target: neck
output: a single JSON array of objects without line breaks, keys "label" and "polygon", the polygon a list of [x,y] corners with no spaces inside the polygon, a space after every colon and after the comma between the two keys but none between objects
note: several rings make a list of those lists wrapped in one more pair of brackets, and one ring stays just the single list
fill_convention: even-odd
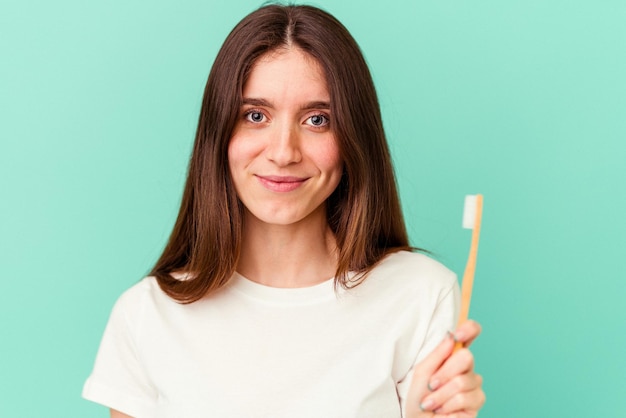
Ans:
[{"label": "neck", "polygon": [[246,213],[245,218],[241,253],[237,267],[237,271],[246,278],[264,285],[275,287],[306,287],[316,285],[333,277],[336,271],[337,263],[336,243],[334,235],[330,229],[324,216],[310,217],[294,224],[286,225],[266,224],[250,214]]}]

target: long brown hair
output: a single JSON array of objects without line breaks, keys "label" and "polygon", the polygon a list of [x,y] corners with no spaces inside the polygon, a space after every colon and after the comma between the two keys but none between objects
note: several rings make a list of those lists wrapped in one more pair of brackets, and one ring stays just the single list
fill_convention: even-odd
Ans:
[{"label": "long brown hair", "polygon": [[[338,263],[334,284],[347,288],[357,285],[370,269],[389,252],[410,248],[399,201],[392,164],[383,128],[379,105],[371,75],[359,47],[344,26],[330,14],[312,6],[270,5],[262,7],[245,17],[229,34],[215,60],[206,85],[194,146],[179,214],[167,246],[152,271],[163,291],[178,302],[191,303],[225,285],[233,275],[239,258],[242,236],[243,208],[237,197],[228,166],[227,149],[241,106],[243,87],[256,60],[265,53],[284,46],[296,46],[314,57],[324,69],[330,94],[333,129],[344,164],[344,172],[339,185],[326,202],[328,223],[336,238],[338,249]],[[173,277],[180,272],[190,273],[188,278]],[[360,273],[351,279],[347,276],[350,271]]]}]

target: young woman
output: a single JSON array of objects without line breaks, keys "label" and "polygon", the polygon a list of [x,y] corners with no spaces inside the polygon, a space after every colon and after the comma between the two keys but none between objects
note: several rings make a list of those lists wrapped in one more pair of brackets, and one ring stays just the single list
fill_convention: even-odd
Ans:
[{"label": "young woman", "polygon": [[233,29],[219,52],[208,79],[180,212],[169,242],[151,275],[124,293],[115,305],[104,335],[93,372],[85,384],[83,396],[111,408],[111,417],[382,417],[474,417],[484,402],[480,376],[474,372],[472,354],[465,348],[453,354],[454,338],[468,345],[481,332],[477,324],[469,321],[451,334],[457,314],[458,287],[455,275],[437,262],[409,248],[373,82],[358,46],[343,26],[330,15],[314,7],[270,5],[249,14]]}]

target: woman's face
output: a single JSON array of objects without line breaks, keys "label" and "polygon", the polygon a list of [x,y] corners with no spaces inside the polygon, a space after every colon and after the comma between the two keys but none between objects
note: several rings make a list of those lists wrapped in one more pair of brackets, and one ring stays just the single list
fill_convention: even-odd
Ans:
[{"label": "woman's face", "polygon": [[247,210],[247,215],[269,224],[289,225],[314,218],[326,220],[324,203],[337,186],[342,174],[343,166],[332,127],[332,116],[330,112],[330,98],[323,71],[316,60],[299,49],[293,47],[270,52],[257,60],[243,89],[243,105],[228,150],[229,168],[239,197]]}]

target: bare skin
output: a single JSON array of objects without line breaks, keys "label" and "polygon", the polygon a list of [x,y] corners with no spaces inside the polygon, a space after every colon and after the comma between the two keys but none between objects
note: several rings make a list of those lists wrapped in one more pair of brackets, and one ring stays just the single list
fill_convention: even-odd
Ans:
[{"label": "bare skin", "polygon": [[330,97],[322,70],[315,60],[297,48],[270,52],[257,61],[243,91],[244,104],[228,148],[229,165],[238,196],[245,205],[243,244],[237,270],[242,275],[255,282],[274,287],[303,287],[317,284],[334,276],[337,264],[335,239],[326,221],[325,201],[338,185],[344,167],[332,129],[332,117],[329,106]]},{"label": "bare skin", "polygon": [[[237,272],[251,280],[271,287],[304,287],[314,285],[333,277],[337,264],[335,239],[327,223],[325,201],[338,184],[343,167],[331,127],[332,116],[327,104],[330,100],[322,70],[314,60],[298,49],[287,49],[271,53],[259,59],[244,87],[244,105],[229,147],[229,166],[240,199],[245,207],[242,246]],[[454,339],[450,336],[414,368],[414,376],[406,402],[407,418],[474,418],[485,401],[481,376],[475,373],[473,355],[466,347],[453,353]],[[480,333],[480,326],[471,320],[456,329],[455,338],[467,347]],[[130,418],[120,412],[111,409],[111,418]]]},{"label": "bare skin", "polygon": [[[467,348],[480,333],[480,325],[473,321],[468,321],[458,327],[454,334],[447,337],[422,361],[415,367],[413,381],[406,402],[406,413],[409,418],[475,418],[485,401],[485,395],[482,389],[482,377],[474,372],[474,361],[472,353]],[[462,342],[465,347],[453,353],[455,340]]]},{"label": "bare skin", "polygon": [[[269,286],[282,287],[310,286],[332,277],[336,267],[335,240],[327,224],[324,202],[333,188],[332,176],[340,171],[341,163],[336,160],[337,147],[332,145],[332,130],[312,130],[307,124],[309,113],[301,112],[307,103],[329,101],[324,75],[318,65],[298,49],[288,49],[262,57],[253,69],[250,79],[244,88],[244,97],[262,98],[270,106],[260,106],[254,124],[244,118],[236,129],[229,150],[230,167],[236,184],[240,183],[247,196],[241,200],[246,204],[244,239],[240,260],[237,271],[250,279]],[[462,342],[467,348],[480,332],[480,326],[471,320],[457,328],[454,338],[447,338],[426,358],[415,367],[414,377],[407,399],[407,418],[474,418],[485,401],[481,376],[475,373],[473,355],[466,347],[453,354],[455,339]],[[284,193],[276,193],[260,188],[255,175],[266,172],[297,176],[311,175],[317,187],[309,190],[303,187]],[[328,109],[314,109],[314,113],[321,112],[333,121]],[[309,203],[316,200],[320,202],[316,208]]]}]

